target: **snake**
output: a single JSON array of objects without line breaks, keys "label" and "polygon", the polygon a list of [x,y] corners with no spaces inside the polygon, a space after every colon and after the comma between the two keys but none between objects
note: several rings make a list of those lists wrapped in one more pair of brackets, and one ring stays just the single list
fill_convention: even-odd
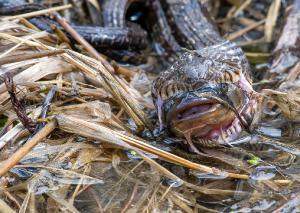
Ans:
[{"label": "snake", "polygon": [[[249,63],[242,49],[233,42],[223,39],[209,14],[199,1],[193,0],[157,0],[152,3],[157,12],[162,15],[155,27],[163,31],[157,40],[164,40],[160,43],[167,49],[174,51],[178,55],[171,66],[160,74],[152,86],[152,96],[157,110],[160,130],[165,130],[172,135],[186,139],[185,141],[190,147],[192,152],[198,152],[197,144],[208,146],[223,145],[237,138],[243,130],[247,130],[257,109],[259,95],[253,90]],[[166,57],[171,57],[175,54],[170,54]]]},{"label": "snake", "polygon": [[[84,26],[72,25],[75,30],[99,51],[108,50],[108,52],[121,55],[120,60],[124,59],[124,55],[136,62],[138,57],[143,58],[144,50],[150,47],[161,62],[166,65],[152,84],[151,92],[158,117],[157,121],[160,131],[165,131],[169,135],[185,139],[184,142],[189,145],[192,151],[197,152],[197,145],[225,144],[237,138],[243,130],[247,130],[257,109],[258,96],[252,87],[251,72],[249,64],[243,50],[234,43],[223,38],[220,34],[217,27],[206,8],[199,0],[103,0],[101,4],[102,26]],[[26,4],[24,0],[0,0],[0,15],[11,15],[38,10],[46,7],[39,4]],[[144,8],[146,26],[142,26],[127,19],[127,12],[133,4]],[[28,19],[40,29],[49,31],[49,24],[56,22],[47,16],[42,16]]]}]

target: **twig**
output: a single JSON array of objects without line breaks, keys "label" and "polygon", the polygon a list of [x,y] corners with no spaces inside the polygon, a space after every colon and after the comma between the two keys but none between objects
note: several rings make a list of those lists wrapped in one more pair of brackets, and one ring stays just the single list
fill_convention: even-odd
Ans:
[{"label": "twig", "polygon": [[[22,45],[23,45],[23,42],[25,41],[22,41],[18,43],[9,49],[5,51],[5,52],[0,55],[0,58],[2,58],[9,54],[10,53],[14,51]],[[31,39],[30,36],[25,39],[26,40],[30,40]]]},{"label": "twig", "polygon": [[241,36],[250,31],[263,24],[264,22],[265,24],[265,19],[262,20],[257,22],[252,25],[249,26],[238,31],[233,33],[228,36],[227,37],[228,40],[233,40],[240,37]]},{"label": "twig", "polygon": [[17,211],[15,211],[5,202],[1,199],[0,200],[0,211],[3,212],[10,213],[14,213]]},{"label": "twig", "polygon": [[[132,137],[127,136],[117,132],[114,132],[118,137],[129,144],[133,146],[149,153],[154,154],[170,162],[181,165],[188,168],[195,170],[207,172],[211,174],[218,175],[220,175],[217,173],[221,172],[218,169],[199,164],[190,161],[172,154],[154,147]],[[234,173],[227,173],[228,177],[240,179],[248,179],[248,176]]]},{"label": "twig", "polygon": [[[163,175],[168,178],[179,183],[181,183],[185,186],[195,191],[199,192],[203,194],[210,195],[234,195],[244,196],[249,195],[249,193],[244,191],[229,190],[215,189],[207,188],[205,187],[192,184],[183,180],[167,169],[162,166],[154,160],[148,157],[144,154],[142,152],[136,151],[143,159],[144,160],[152,166]],[[282,180],[278,180],[285,183],[288,181]],[[273,181],[277,183],[277,180]]]},{"label": "twig", "polygon": [[282,179],[281,180],[279,179],[277,180],[273,180],[274,183],[281,185],[287,185],[292,183],[294,181],[290,180]]},{"label": "twig", "polygon": [[[6,134],[9,129],[12,125],[13,123],[16,119],[11,117],[8,117],[7,121],[5,123],[0,131],[0,137],[1,137],[5,134]],[[2,142],[0,139],[0,141],[0,145]],[[1,145],[0,146],[1,148]]]},{"label": "twig", "polygon": [[[246,27],[252,25],[258,21],[249,18],[243,17],[239,17],[237,20],[239,23],[240,24],[245,26]],[[255,29],[258,31],[264,32],[264,26],[260,26]]]},{"label": "twig", "polygon": [[64,53],[65,51],[62,49],[59,49],[55,50],[48,50],[32,53],[25,54],[21,55],[17,55],[9,56],[2,58],[0,58],[0,65],[17,62],[26,60],[39,58],[48,56],[52,56]]},{"label": "twig", "polygon": [[20,121],[26,129],[27,129],[31,132],[33,132],[35,127],[35,124],[32,119],[28,117],[26,113],[26,109],[23,104],[19,101],[16,95],[16,90],[15,85],[12,78],[9,73],[7,73],[5,79],[5,84],[8,92],[10,96],[11,102],[16,113]]},{"label": "twig", "polygon": [[30,23],[27,19],[23,18],[20,18],[19,22],[25,26],[26,27],[36,31],[40,31],[39,28],[38,28],[34,25]]},{"label": "twig", "polygon": [[281,2],[281,0],[274,0],[269,8],[266,20],[265,27],[265,36],[266,42],[271,42],[273,37],[274,28],[276,25],[277,20],[278,18]]},{"label": "twig", "polygon": [[[73,117],[60,114],[56,117],[59,125],[62,130],[73,133],[103,141],[106,141],[113,144],[112,138],[116,138],[121,140],[127,143],[129,145],[123,144],[118,144],[128,149],[128,145],[135,149],[140,150],[156,155],[165,160],[172,163],[183,166],[187,168],[199,171],[205,172],[216,175],[224,175],[224,173],[217,169],[204,165],[195,163],[175,155],[155,147],[148,144],[141,139],[134,138],[133,136],[129,136],[117,131],[115,131],[102,125],[96,124],[79,119]],[[225,176],[230,178],[245,179],[249,179],[248,175],[232,173],[225,172]],[[102,136],[105,135],[105,137]]]},{"label": "twig", "polygon": [[71,43],[71,41],[69,39],[61,29],[59,29],[57,25],[53,24],[51,24],[51,28],[53,31],[57,36],[61,43],[63,43],[67,44],[69,49],[71,49],[70,45]]},{"label": "twig", "polygon": [[135,99],[133,99],[130,93],[128,94],[129,89],[126,91],[124,86],[117,80],[116,76],[111,74],[103,65],[103,64],[98,61],[94,59],[80,54],[73,51],[66,51],[69,53],[64,55],[66,60],[72,64],[73,64],[79,68],[85,73],[90,76],[98,80],[106,90],[110,92],[115,99],[126,111],[134,121],[137,125],[137,129],[144,129],[145,126],[152,130],[151,122],[146,118],[144,113],[139,106],[139,105]]},{"label": "twig", "polygon": [[243,1],[245,2],[243,3],[237,8],[233,14],[233,17],[237,17],[239,13],[240,13],[246,8],[250,5],[252,0],[245,0],[247,1]]},{"label": "twig", "polygon": [[[21,18],[20,17],[19,22],[22,24],[26,27],[35,31],[40,32],[41,32],[41,30],[31,23],[26,19],[25,18]],[[44,41],[49,41],[50,43],[54,40],[57,40],[57,37],[52,34],[47,34],[48,37],[43,38],[46,40]]]},{"label": "twig", "polygon": [[[48,93],[46,97],[42,106],[42,108],[40,116],[41,119],[45,119],[49,110],[50,106],[51,103],[55,94],[56,94],[57,88],[56,86],[53,86]],[[38,124],[37,123],[35,130],[35,132],[37,132],[45,126],[45,123],[43,122]]]},{"label": "twig", "polygon": [[158,171],[163,175],[169,179],[179,183],[184,183],[184,180],[183,180],[177,176],[161,165],[154,160],[149,157],[143,153],[139,151],[136,151],[138,155],[140,155],[143,160],[144,160],[150,165]]},{"label": "twig", "polygon": [[1,137],[0,138],[0,150],[10,141],[17,135],[24,129],[22,124],[20,123],[15,126],[9,131]]},{"label": "twig", "polygon": [[[147,118],[137,102],[136,99],[132,99],[130,94],[129,96],[127,91],[125,91],[124,86],[120,85],[120,82],[116,80],[116,76],[111,74],[104,66],[103,64],[93,58],[89,57],[73,51],[66,51],[67,54],[63,54],[64,59],[73,65],[77,66],[80,69],[90,77],[94,78],[102,84],[106,90],[110,91],[112,95],[118,102],[121,106],[125,108],[126,112],[130,115],[135,122],[139,130],[144,129],[145,126],[152,130],[152,125]],[[19,43],[22,42],[28,45],[45,49],[53,49],[55,48],[32,41],[30,41],[14,36],[4,33],[0,33],[0,37],[11,41],[15,43]],[[104,81],[99,78],[104,78],[105,76],[106,81],[104,85]],[[106,63],[111,67],[107,60]]]},{"label": "twig", "polygon": [[136,75],[137,73],[136,71],[126,68],[117,64],[117,63],[113,61],[112,64],[113,67],[115,71],[119,74],[126,76],[126,77],[130,78]]},{"label": "twig", "polygon": [[286,79],[287,82],[291,82],[295,80],[296,80],[296,79],[298,76],[300,72],[300,62],[299,62],[289,71],[287,76]]},{"label": "twig", "polygon": [[275,148],[281,150],[285,152],[290,153],[297,156],[300,156],[300,149],[298,147],[291,144],[282,143],[278,141],[274,140],[265,140],[260,143],[265,144],[266,144]]},{"label": "twig", "polygon": [[128,201],[120,213],[126,213],[132,202],[136,194],[138,187],[138,183],[136,183],[134,187],[131,195]]},{"label": "twig", "polygon": [[36,134],[25,144],[20,148],[1,165],[0,170],[0,176],[2,176],[4,175],[12,168],[27,154],[32,150],[34,146],[35,146],[43,139],[53,131],[57,125],[56,121],[54,120],[52,120],[42,129]]},{"label": "twig", "polygon": [[6,197],[13,203],[14,203],[14,204],[19,210],[21,208],[21,204],[19,202],[10,192],[5,189],[4,188],[3,192]]},{"label": "twig", "polygon": [[295,197],[290,198],[290,200],[286,203],[274,211],[272,212],[275,213],[288,212],[292,212],[293,209],[300,204],[300,193],[298,193],[293,196]]},{"label": "twig", "polygon": [[103,210],[103,208],[99,199],[98,198],[98,193],[96,193],[94,189],[90,187],[87,189],[89,193],[91,193],[98,207],[99,212],[101,213],[105,212]]},{"label": "twig", "polygon": [[66,4],[68,5],[59,6],[45,9],[37,11],[27,13],[13,16],[5,17],[1,19],[4,20],[11,20],[19,18],[27,18],[37,16],[44,15],[44,14],[53,12],[63,10],[68,9],[72,7],[72,4]]},{"label": "twig", "polygon": [[114,73],[114,71],[111,65],[100,55],[96,49],[92,46],[79,34],[77,32],[73,27],[69,25],[65,19],[60,16],[56,11],[55,13],[53,13],[54,18],[64,29],[67,32],[80,44],[93,56],[98,60],[102,62],[108,70],[112,73]]}]

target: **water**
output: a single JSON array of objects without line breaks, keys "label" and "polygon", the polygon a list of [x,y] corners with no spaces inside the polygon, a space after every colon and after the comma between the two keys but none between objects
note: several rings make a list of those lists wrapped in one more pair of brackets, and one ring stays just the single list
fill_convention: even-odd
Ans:
[{"label": "water", "polygon": [[182,186],[183,182],[181,179],[177,180],[167,179],[166,182],[171,188],[177,188],[181,186]]},{"label": "water", "polygon": [[260,181],[265,180],[269,180],[275,177],[276,175],[276,167],[274,166],[257,166],[254,170],[250,175],[250,178],[253,180]]},{"label": "water", "polygon": [[225,179],[227,176],[228,178],[228,176],[227,172],[223,171],[220,171],[219,175],[217,175],[209,173],[205,173],[192,171],[192,172],[189,173],[191,174],[197,178],[200,179],[209,179],[216,180]]}]

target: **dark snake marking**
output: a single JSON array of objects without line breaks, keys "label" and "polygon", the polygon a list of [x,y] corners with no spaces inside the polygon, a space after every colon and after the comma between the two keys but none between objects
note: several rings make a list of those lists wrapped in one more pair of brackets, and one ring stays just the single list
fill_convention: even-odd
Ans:
[{"label": "dark snake marking", "polygon": [[3,15],[16,15],[18,14],[31,12],[33,11],[45,9],[45,7],[39,4],[28,4],[23,0],[13,0],[15,1],[9,0],[1,0],[0,3],[0,14]]},{"label": "dark snake marking", "polygon": [[179,56],[182,50],[181,46],[178,43],[175,39],[172,33],[172,30],[168,23],[167,18],[162,8],[160,1],[156,0],[152,0],[150,4],[151,4],[149,19],[149,29],[151,29],[151,34],[154,41],[154,48],[158,54],[160,56],[167,60],[171,61],[175,55],[176,58],[177,57]]},{"label": "dark snake marking", "polygon": [[[142,49],[146,48],[147,44],[145,38],[147,33],[143,31],[134,31],[133,29],[127,28],[102,27],[88,26],[84,26],[72,25],[73,28],[85,39],[89,42],[97,49],[101,50],[101,48],[108,48],[121,50],[130,48],[135,49]],[[45,31],[52,32],[51,25],[53,24],[58,25],[55,21],[44,16],[31,18],[28,20],[33,24],[40,29]],[[135,39],[130,39],[130,38],[137,36]]]},{"label": "dark snake marking", "polygon": [[200,5],[198,1],[167,0],[161,0],[162,7],[167,15],[167,19],[170,26],[173,29],[175,38],[179,42],[181,46],[190,49],[198,49],[215,44],[221,40],[221,38],[216,27],[205,8]]},{"label": "dark snake marking", "polygon": [[[124,29],[129,28],[137,34],[141,34],[141,38],[145,39],[144,43],[148,42],[147,41],[147,35],[143,29],[138,25],[134,23],[127,21],[125,17],[128,9],[132,3],[137,2],[144,2],[140,0],[106,0],[102,5],[103,14],[102,12],[103,23],[104,28],[117,28]],[[139,64],[146,63],[147,59],[147,56],[138,50],[145,49],[147,47],[136,49],[133,44],[130,47],[121,51],[106,51],[105,53],[112,57],[117,59],[120,61],[125,61],[130,63]],[[135,35],[128,35],[127,39],[129,38],[137,43],[140,38]],[[140,44],[135,44],[138,45]]]}]

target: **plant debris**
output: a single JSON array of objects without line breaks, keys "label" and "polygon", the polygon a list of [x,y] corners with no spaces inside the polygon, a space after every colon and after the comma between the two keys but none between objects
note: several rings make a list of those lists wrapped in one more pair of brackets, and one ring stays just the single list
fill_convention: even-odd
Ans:
[{"label": "plant debris", "polygon": [[[300,153],[299,134],[300,124],[300,101],[298,43],[299,36],[290,25],[298,14],[293,11],[287,14],[287,21],[279,21],[285,10],[291,11],[280,1],[262,1],[218,0],[205,2],[225,36],[242,47],[251,63],[254,73],[254,84],[262,99],[259,110],[248,132],[244,132],[239,139],[230,143],[228,147],[207,148],[203,147],[198,154],[189,153],[176,137],[162,140],[155,132],[155,115],[150,90],[151,82],[158,74],[144,71],[154,66],[136,67],[122,65],[100,54],[77,34],[67,22],[73,9],[81,14],[85,10],[79,7],[73,8],[68,4],[61,6],[64,1],[57,1],[47,9],[27,14],[3,17],[0,22],[0,97],[1,127],[0,138],[1,158],[0,167],[1,185],[0,208],[1,212],[126,212],[298,212],[300,207],[300,165],[299,159]],[[78,43],[74,49],[70,42],[57,27],[52,34],[41,30],[27,22],[26,18],[51,13],[62,26]],[[95,11],[101,10],[97,1],[87,1],[90,15],[96,23]],[[282,29],[291,30],[294,39],[288,43],[284,42],[288,35]],[[286,66],[278,67],[283,57],[293,60]],[[61,15],[57,14],[57,10],[67,10]],[[273,60],[265,61],[272,56]]]}]

